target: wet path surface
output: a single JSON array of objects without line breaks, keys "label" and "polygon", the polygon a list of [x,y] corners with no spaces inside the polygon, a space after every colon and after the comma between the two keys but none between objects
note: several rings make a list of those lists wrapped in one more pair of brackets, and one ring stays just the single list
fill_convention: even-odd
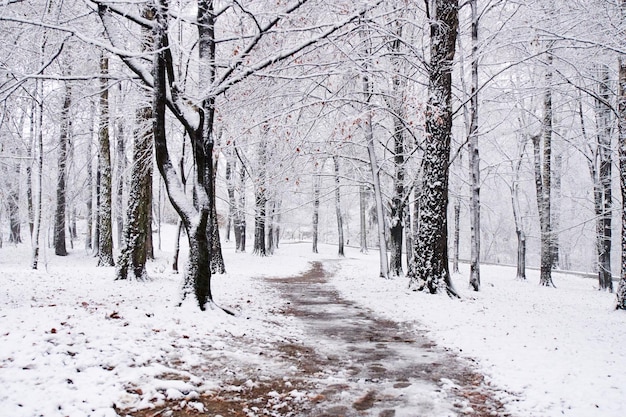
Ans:
[{"label": "wet path surface", "polygon": [[436,346],[413,327],[375,317],[371,311],[341,297],[329,282],[321,263],[315,262],[310,271],[298,277],[267,280],[279,289],[288,304],[285,313],[301,320],[309,343],[314,340],[315,346],[295,344],[281,346],[285,355],[298,361],[300,370],[306,374],[319,392],[319,403],[305,415],[321,416],[444,416],[455,415],[478,416],[507,416],[500,403],[493,399],[493,391],[484,384],[483,378],[457,357]]},{"label": "wet path surface", "polygon": [[[482,375],[471,369],[468,363],[435,344],[413,325],[399,323],[377,317],[369,309],[343,298],[332,285],[322,263],[314,262],[308,272],[294,277],[265,279],[268,286],[279,294],[282,304],[272,308],[277,325],[284,328],[283,338],[266,341],[261,333],[231,338],[227,351],[213,351],[207,346],[203,368],[191,371],[203,380],[219,381],[219,387],[203,394],[199,399],[204,409],[199,413],[179,401],[169,401],[152,409],[130,412],[126,410],[120,414],[138,417],[166,416],[175,417],[204,415],[214,417],[439,417],[462,416],[475,417],[510,416],[497,399],[499,393],[486,384]],[[258,358],[247,363],[238,352]]]}]

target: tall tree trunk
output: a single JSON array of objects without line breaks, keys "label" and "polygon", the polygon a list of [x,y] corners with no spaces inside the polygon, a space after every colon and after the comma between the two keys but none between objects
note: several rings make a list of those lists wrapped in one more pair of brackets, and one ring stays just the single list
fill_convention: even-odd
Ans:
[{"label": "tall tree trunk", "polygon": [[258,174],[255,186],[255,232],[253,253],[260,256],[266,256],[265,226],[266,218],[266,207],[267,199],[266,195],[267,157],[267,137],[266,139],[267,130],[262,135],[258,150]]},{"label": "tall tree trunk", "polygon": [[390,245],[390,260],[389,264],[390,275],[396,277],[403,275],[402,262],[404,209],[406,202],[404,180],[405,182],[405,138],[403,93],[407,84],[402,73],[402,62],[400,58],[402,54],[402,26],[401,22],[396,22],[396,26],[393,30],[395,35],[390,44],[393,71],[392,76],[392,94],[387,100],[393,114],[393,138],[394,144],[393,153],[394,163],[393,192],[391,204],[389,241]]},{"label": "tall tree trunk", "polygon": [[59,256],[67,256],[65,229],[66,231],[66,186],[67,164],[68,153],[67,151],[71,127],[71,120],[69,115],[71,104],[71,86],[66,82],[65,89],[65,95],[61,115],[61,123],[58,147],[58,168],[57,179],[56,202],[54,232],[54,246],[55,254]]},{"label": "tall tree trunk", "polygon": [[537,200],[540,224],[541,236],[540,286],[554,286],[551,275],[552,265],[552,246],[551,213],[551,185],[552,135],[553,129],[552,120],[553,116],[552,101],[552,56],[550,53],[546,56],[548,60],[545,77],[545,88],[543,101],[544,115],[542,122],[542,132],[541,136],[534,136],[533,140],[535,167],[535,179],[537,194]]},{"label": "tall tree trunk", "polygon": [[[620,188],[622,201],[621,212],[622,216],[621,227],[621,259],[620,278],[616,295],[616,309],[622,310],[626,310],[626,54],[620,54],[618,58],[618,94],[617,98],[618,116],[618,139],[619,159],[620,181]],[[626,0],[620,0],[621,19],[622,23],[626,22]],[[622,31],[622,38],[625,36]]]},{"label": "tall tree trunk", "polygon": [[372,177],[376,210],[379,253],[379,261],[380,267],[379,276],[386,279],[389,278],[387,251],[385,231],[385,220],[381,186],[380,182],[378,162],[375,151],[373,130],[371,124],[372,122],[371,111],[368,111],[365,127],[365,133]]},{"label": "tall tree trunk", "polygon": [[389,268],[387,254],[387,244],[385,232],[385,219],[380,179],[378,162],[375,150],[375,141],[372,123],[373,123],[371,103],[373,92],[373,86],[368,74],[369,68],[369,61],[371,53],[368,37],[365,31],[361,31],[361,37],[367,46],[365,52],[364,66],[362,78],[363,92],[367,105],[365,109],[366,115],[364,122],[364,128],[365,140],[368,152],[375,202],[377,222],[377,232],[379,248],[379,263],[380,269],[379,276],[386,279],[389,279]]},{"label": "tall tree trunk", "polygon": [[341,209],[341,203],[340,180],[340,173],[339,158],[337,155],[333,155],[334,172],[335,180],[335,207],[337,223],[338,233],[338,255],[344,257],[344,240],[343,221],[343,217]]},{"label": "tall tree trunk", "polygon": [[[33,158],[35,153],[36,135],[36,115],[37,109],[36,104],[36,100],[32,100],[30,115],[29,132],[29,143],[27,151],[27,157],[28,161],[26,167],[26,188],[27,202],[28,218],[29,232],[32,242],[34,227],[34,221],[35,217],[34,213],[33,190],[33,181],[32,177],[33,167]],[[34,95],[36,95],[36,87],[35,91]]]},{"label": "tall tree trunk", "polygon": [[85,197],[84,195],[86,209],[85,218],[86,223],[85,230],[85,250],[90,251],[92,247],[93,211],[93,197],[94,191],[93,182],[92,145],[94,136],[93,121],[95,117],[95,105],[92,100],[91,113],[92,124],[90,122],[89,137],[87,141],[86,162],[86,166]]},{"label": "tall tree trunk", "polygon": [[560,268],[560,247],[559,240],[560,218],[560,213],[562,193],[562,155],[557,153],[554,157],[553,170],[552,193],[553,195],[551,207],[551,227],[553,236],[552,241],[552,268],[555,269]]},{"label": "tall tree trunk", "polygon": [[[177,229],[172,267],[173,272],[178,273],[179,269],[178,266],[178,262],[180,251],[180,241],[182,232],[184,226],[181,220],[179,220]],[[182,143],[182,147],[181,156],[179,160],[179,164],[180,178],[184,193],[186,190],[185,159],[185,140],[183,139]]]},{"label": "tall tree trunk", "polygon": [[[151,231],[150,227],[152,202],[151,200],[153,176],[153,131],[147,127],[153,116],[151,107],[145,107],[138,110],[136,118],[138,128],[134,134],[133,157],[126,221],[124,229],[124,244],[117,262],[116,279],[120,280],[131,279],[143,281],[147,279],[146,263],[148,256],[148,237]],[[148,18],[145,13],[144,17]]]},{"label": "tall tree trunk", "polygon": [[419,202],[419,227],[415,250],[413,266],[409,271],[410,287],[415,290],[427,290],[432,293],[437,293],[444,289],[450,296],[458,296],[451,281],[448,263],[448,234],[447,225],[448,187],[452,116],[451,106],[452,78],[451,72],[455,51],[455,47],[458,24],[458,0],[430,0],[428,13],[430,21],[430,56],[428,97],[425,125],[426,130],[422,168],[423,178]]},{"label": "tall tree trunk", "polygon": [[270,256],[274,254],[275,246],[274,235],[275,231],[274,229],[275,201],[271,199],[268,203],[267,226],[268,224],[267,231],[267,252]]},{"label": "tall tree trunk", "polygon": [[460,212],[461,210],[460,197],[456,197],[453,209],[454,213],[454,226],[453,249],[454,250],[453,257],[453,273],[459,273],[459,263],[460,241]]},{"label": "tall tree trunk", "polygon": [[595,189],[597,224],[598,274],[600,290],[613,291],[611,267],[611,237],[612,203],[612,158],[611,154],[612,112],[610,104],[611,94],[609,83],[609,68],[602,64],[599,68],[598,98],[596,102],[597,144],[599,168],[597,185]]},{"label": "tall tree trunk", "polygon": [[245,252],[246,248],[246,218],[245,213],[246,207],[246,171],[245,167],[242,163],[239,172],[238,198],[235,216],[235,228],[236,250],[238,252]]},{"label": "tall tree trunk", "polygon": [[108,84],[107,78],[108,74],[108,58],[103,54],[100,60],[100,67],[101,73],[100,86],[101,90],[100,97],[99,152],[100,192],[100,199],[98,212],[99,224],[98,266],[114,266],[113,251],[112,220],[112,176],[110,146],[110,136]]},{"label": "tall tree trunk", "polygon": [[411,210],[410,205],[406,204],[404,208],[404,222],[405,240],[406,262],[407,271],[413,258],[413,231],[411,225],[412,225]]},{"label": "tall tree trunk", "polygon": [[275,249],[278,249],[281,237],[281,222],[282,214],[281,210],[282,202],[282,197],[275,202],[275,206],[273,219],[274,229],[274,243]]},{"label": "tall tree trunk", "polygon": [[469,155],[470,177],[470,203],[469,207],[470,215],[470,228],[471,232],[470,241],[470,276],[469,281],[470,285],[474,291],[479,291],[480,287],[480,170],[480,160],[478,144],[478,29],[478,21],[477,0],[471,0],[470,4],[471,8],[472,25],[471,79],[472,77],[470,104],[470,122],[468,150]]},{"label": "tall tree trunk", "polygon": [[234,157],[232,148],[228,148],[228,151],[226,161],[226,168],[225,177],[227,188],[228,201],[229,205],[228,210],[228,217],[227,221],[226,234],[225,238],[227,242],[231,240],[231,229],[235,229],[234,222],[236,208],[234,172],[236,169],[236,160]]},{"label": "tall tree trunk", "polygon": [[[361,184],[359,187],[359,209],[360,217],[359,215],[360,223],[360,253],[368,253],[367,240],[367,224],[366,219],[367,197],[368,194],[367,189],[367,185]],[[318,197],[318,206],[319,204],[319,195]]]},{"label": "tall tree trunk", "polygon": [[[218,221],[215,192],[211,192],[210,196],[211,202],[211,212],[210,219],[211,223],[209,228],[211,249],[211,272],[214,274],[218,273],[222,274],[226,273],[225,262],[223,258]],[[216,190],[216,182],[217,166],[218,162],[216,156],[211,174],[211,189]]]},{"label": "tall tree trunk", "polygon": [[[167,67],[171,68],[171,56],[168,47],[168,32],[167,7],[165,0],[158,0],[153,30],[155,55],[153,72],[154,82],[153,113],[155,153],[158,168],[167,190],[170,201],[180,217],[185,228],[189,244],[189,257],[182,288],[182,298],[193,292],[200,309],[205,310],[208,303],[212,302],[210,259],[210,245],[207,239],[207,230],[210,213],[210,184],[212,165],[211,157],[213,148],[212,133],[204,128],[212,129],[212,124],[205,124],[203,111],[199,109],[197,115],[199,120],[197,126],[185,125],[192,144],[197,177],[198,209],[187,199],[182,185],[168,151],[165,121],[167,94]],[[214,50],[214,15],[211,3],[198,2],[198,21],[200,60],[208,60],[206,54]],[[170,78],[170,84],[175,81]]]},{"label": "tall tree trunk", "polygon": [[517,246],[516,279],[521,280],[526,280],[526,238],[521,214],[519,192],[519,175],[527,141],[523,138],[519,145],[519,152],[517,160],[511,162],[513,174],[513,180],[510,186],[512,208],[517,240]]},{"label": "tall tree trunk", "polygon": [[312,253],[318,253],[319,227],[319,215],[321,183],[321,177],[320,172],[323,167],[323,163],[319,168],[316,161],[316,172],[313,178],[313,200],[312,235]]},{"label": "tall tree trunk", "polygon": [[[117,123],[116,148],[116,213],[116,221],[118,242],[118,247],[122,247],[123,242],[124,204],[124,182],[126,166],[124,127],[123,117],[120,117]],[[120,98],[122,94],[122,85],[120,82],[119,87]]]},{"label": "tall tree trunk", "polygon": [[[32,244],[32,260],[31,265],[32,269],[37,269],[39,258],[40,236],[42,220],[43,192],[43,160],[44,156],[43,135],[43,113],[44,109],[43,90],[43,82],[37,82],[36,87],[37,96],[39,100],[38,108],[37,135],[37,157],[36,161],[37,165],[37,191],[36,206],[34,212],[34,226]],[[45,41],[41,48],[42,54],[44,50]]]},{"label": "tall tree trunk", "polygon": [[9,188],[10,188],[7,202],[9,214],[10,229],[9,242],[16,244],[22,243],[21,232],[20,203],[20,189],[19,185],[20,171],[21,171],[19,162],[11,164],[15,175],[15,180],[10,182]]}]

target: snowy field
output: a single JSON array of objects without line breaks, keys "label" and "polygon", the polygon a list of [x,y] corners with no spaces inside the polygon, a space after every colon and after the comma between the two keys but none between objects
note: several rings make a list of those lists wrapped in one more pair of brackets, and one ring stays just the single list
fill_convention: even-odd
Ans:
[{"label": "snowy field", "polygon": [[475,362],[491,383],[504,390],[502,399],[513,414],[520,417],[587,416],[621,417],[626,403],[626,314],[613,311],[614,296],[596,291],[594,280],[555,274],[556,289],[538,287],[538,277],[530,271],[528,283],[515,281],[513,268],[482,266],[483,291],[473,294],[465,286],[467,273],[454,277],[456,287],[463,295],[462,301],[406,291],[406,279],[386,281],[378,278],[377,254],[361,255],[356,249],[346,248],[347,259],[337,260],[334,247],[321,245],[321,254],[310,254],[310,243],[283,243],[277,255],[261,259],[248,253],[235,254],[231,244],[224,246],[228,274],[214,277],[213,294],[218,303],[239,313],[233,318],[218,310],[199,312],[191,300],[176,308],[181,276],[170,272],[172,242],[164,238],[164,252],[157,252],[157,260],[148,265],[151,282],[114,282],[114,268],[96,268],[96,260],[78,248],[64,258],[43,252],[40,271],[29,270],[29,245],[5,246],[0,250],[0,415],[13,417],[52,416],[116,416],[118,408],[145,407],[170,399],[185,400],[188,407],[204,411],[197,397],[220,386],[219,379],[198,378],[212,355],[231,359],[222,364],[221,374],[236,374],[238,367],[249,365],[271,369],[275,364],[259,353],[270,341],[287,340],[298,333],[298,323],[278,322],[275,316],[282,302],[259,276],[290,276],[306,270],[310,260],[332,260],[325,265],[336,274],[333,282],[345,297],[369,307],[382,316],[401,321],[418,321],[436,342]]}]

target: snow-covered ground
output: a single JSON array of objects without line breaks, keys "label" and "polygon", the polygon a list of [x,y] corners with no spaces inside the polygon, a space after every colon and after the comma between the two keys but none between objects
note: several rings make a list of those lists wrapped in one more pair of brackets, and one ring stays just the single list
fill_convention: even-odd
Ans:
[{"label": "snow-covered ground", "polygon": [[364,256],[353,250],[347,252],[348,258],[340,263],[333,282],[346,297],[367,305],[379,314],[397,320],[417,320],[437,343],[455,350],[459,355],[472,359],[493,384],[514,395],[504,400],[514,415],[538,417],[566,416],[571,417],[623,417],[626,403],[626,313],[614,310],[615,298],[613,294],[597,291],[597,280],[558,273],[552,275],[557,289],[538,286],[539,277],[536,271],[527,271],[528,282],[515,281],[515,270],[509,267],[481,266],[482,290],[474,293],[468,286],[469,268],[461,266],[461,274],[453,276],[453,282],[463,298],[458,300],[409,291],[405,279],[386,280],[372,278],[373,272],[378,270],[378,259],[375,253]]},{"label": "snow-covered ground", "polygon": [[39,271],[29,270],[29,245],[4,246],[0,252],[0,414],[13,417],[50,416],[115,416],[118,408],[148,406],[168,398],[186,400],[189,407],[203,408],[197,397],[221,385],[218,379],[199,378],[210,357],[230,359],[219,363],[221,374],[235,373],[246,364],[272,369],[271,357],[258,354],[269,341],[289,339],[298,333],[298,324],[275,320],[282,304],[273,290],[259,276],[291,276],[307,269],[309,261],[331,259],[327,267],[337,273],[333,281],[345,297],[369,307],[381,315],[401,321],[419,321],[437,343],[474,360],[493,384],[512,394],[502,396],[513,413],[521,417],[577,416],[622,416],[626,400],[626,331],[626,314],[613,311],[614,296],[596,291],[594,280],[555,274],[556,289],[542,288],[531,271],[528,282],[516,282],[512,268],[482,267],[483,290],[477,294],[465,289],[466,274],[454,277],[457,288],[463,295],[462,301],[407,291],[405,279],[386,281],[378,278],[377,254],[362,255],[348,247],[346,259],[337,260],[334,247],[321,245],[321,254],[310,254],[310,243],[285,243],[274,257],[258,258],[248,253],[235,254],[231,244],[224,246],[228,274],[214,277],[212,291],[217,302],[240,313],[234,318],[218,310],[199,312],[191,300],[177,308],[180,276],[170,273],[172,239],[164,239],[164,252],[157,252],[157,260],[149,264],[150,282],[113,282],[114,268],[97,268],[95,259],[77,248],[67,258],[44,253]]}]

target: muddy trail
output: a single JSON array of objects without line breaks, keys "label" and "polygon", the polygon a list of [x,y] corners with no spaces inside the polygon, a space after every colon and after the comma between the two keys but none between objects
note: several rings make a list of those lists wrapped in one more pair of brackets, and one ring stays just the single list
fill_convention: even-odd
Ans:
[{"label": "muddy trail", "polygon": [[[368,309],[343,298],[329,282],[322,263],[314,262],[311,269],[302,275],[288,278],[266,278],[267,282],[280,293],[284,301],[279,313],[299,325],[303,334],[269,347],[263,353],[281,369],[240,368],[230,377],[221,375],[225,386],[236,387],[202,396],[200,400],[204,405],[203,415],[227,417],[283,416],[339,417],[366,416],[387,417],[510,416],[497,399],[498,393],[467,361],[436,345],[413,325],[394,322],[377,317]],[[191,416],[199,413],[174,403],[156,409],[124,414],[136,416]],[[212,358],[218,369],[228,362],[223,358]],[[249,384],[250,379],[261,382]]]}]

